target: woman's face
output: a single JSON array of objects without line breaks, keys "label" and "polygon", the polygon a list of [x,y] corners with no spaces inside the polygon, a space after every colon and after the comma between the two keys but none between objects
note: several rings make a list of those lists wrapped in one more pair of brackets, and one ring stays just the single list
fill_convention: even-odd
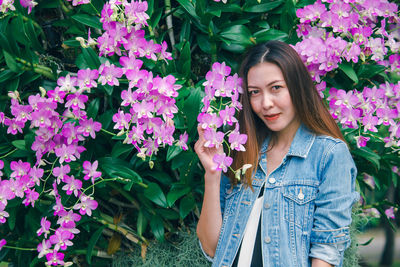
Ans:
[{"label": "woman's face", "polygon": [[282,72],[278,66],[272,63],[264,62],[254,66],[249,70],[247,78],[250,103],[253,110],[257,115],[265,124],[269,130],[279,133],[278,135],[285,133],[295,133],[300,123],[291,99],[290,94],[284,79]]}]

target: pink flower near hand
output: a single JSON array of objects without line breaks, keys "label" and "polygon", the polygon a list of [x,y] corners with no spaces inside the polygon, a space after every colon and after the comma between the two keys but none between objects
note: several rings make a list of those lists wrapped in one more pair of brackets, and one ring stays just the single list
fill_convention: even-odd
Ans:
[{"label": "pink flower near hand", "polygon": [[187,141],[188,143],[188,135],[185,130],[185,132],[184,133],[180,135],[179,140],[177,143],[178,146],[182,148],[182,149],[186,151],[187,149],[188,151]]},{"label": "pink flower near hand", "polygon": [[22,6],[26,8],[28,8],[28,14],[30,14],[32,10],[32,8],[38,4],[38,3],[32,0],[20,0],[21,7]]},{"label": "pink flower near hand", "polygon": [[83,174],[85,174],[84,179],[86,180],[91,179],[93,184],[94,182],[94,180],[102,175],[102,173],[98,171],[97,172],[98,162],[99,161],[95,160],[92,165],[89,161],[84,161],[83,166]]},{"label": "pink flower near hand", "polygon": [[227,168],[232,164],[233,160],[231,157],[227,156],[224,154],[216,154],[213,158],[213,162],[217,164],[216,165],[214,168],[214,170],[220,171],[227,172]]},{"label": "pink flower near hand", "polygon": [[3,247],[4,246],[5,246],[7,242],[6,241],[5,239],[1,239],[0,242],[0,251]]},{"label": "pink flower near hand", "polygon": [[385,210],[385,214],[388,218],[393,219],[395,219],[395,213],[394,215],[395,211],[394,213],[394,207],[390,207],[390,208]]}]

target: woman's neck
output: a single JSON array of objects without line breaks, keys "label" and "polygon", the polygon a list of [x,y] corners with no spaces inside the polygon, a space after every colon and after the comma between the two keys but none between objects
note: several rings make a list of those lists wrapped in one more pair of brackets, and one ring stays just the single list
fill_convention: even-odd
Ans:
[{"label": "woman's neck", "polygon": [[274,149],[288,151],[299,127],[301,123],[296,123],[287,128],[283,131],[277,132],[274,133],[275,136],[273,144]]}]

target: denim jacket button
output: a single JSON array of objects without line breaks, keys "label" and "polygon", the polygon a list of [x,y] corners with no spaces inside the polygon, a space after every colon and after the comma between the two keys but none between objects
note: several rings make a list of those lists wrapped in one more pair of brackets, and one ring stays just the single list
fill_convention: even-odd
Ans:
[{"label": "denim jacket button", "polygon": [[265,209],[269,209],[270,208],[270,204],[269,203],[265,203],[264,206]]},{"label": "denim jacket button", "polygon": [[268,179],[269,183],[274,184],[276,181],[276,179],[272,177]]},{"label": "denim jacket button", "polygon": [[264,241],[264,242],[268,244],[269,243],[271,242],[271,238],[269,236],[265,238]]}]

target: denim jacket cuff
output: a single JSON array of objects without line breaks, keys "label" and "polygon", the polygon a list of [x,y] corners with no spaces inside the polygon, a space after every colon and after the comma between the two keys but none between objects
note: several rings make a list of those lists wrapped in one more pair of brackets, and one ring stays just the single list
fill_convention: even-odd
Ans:
[{"label": "denim jacket cuff", "polygon": [[207,252],[206,254],[201,244],[200,239],[199,241],[199,245],[201,250],[203,254],[206,258],[208,261],[213,262],[213,258],[211,258],[208,254],[207,256]]},{"label": "denim jacket cuff", "polygon": [[340,243],[336,244],[313,244],[311,245],[309,257],[314,258],[316,258],[324,261],[334,266],[342,266],[343,255],[344,253],[345,248],[345,244],[343,243]]},{"label": "denim jacket cuff", "polygon": [[311,242],[312,244],[316,243],[323,244],[347,243],[349,243],[350,240],[349,227],[342,227],[342,228],[331,230],[326,230],[312,229],[311,234]]}]

